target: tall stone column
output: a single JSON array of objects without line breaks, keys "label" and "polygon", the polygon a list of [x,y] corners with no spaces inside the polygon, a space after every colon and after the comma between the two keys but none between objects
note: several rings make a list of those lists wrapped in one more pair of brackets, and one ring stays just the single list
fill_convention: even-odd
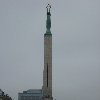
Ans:
[{"label": "tall stone column", "polygon": [[50,9],[51,7],[48,3],[47,10],[47,17],[46,26],[47,30],[45,34],[44,35],[44,64],[43,79],[43,100],[53,100],[52,95],[52,35],[50,30],[51,26],[51,22],[50,15],[51,17]]}]

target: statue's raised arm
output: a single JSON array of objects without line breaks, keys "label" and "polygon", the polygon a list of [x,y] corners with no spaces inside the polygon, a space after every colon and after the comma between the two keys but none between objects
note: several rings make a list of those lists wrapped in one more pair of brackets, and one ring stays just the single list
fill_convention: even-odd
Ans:
[{"label": "statue's raised arm", "polygon": [[47,8],[47,13],[50,13],[51,5],[49,3],[46,8]]},{"label": "statue's raised arm", "polygon": [[51,17],[50,19],[51,13],[50,14],[51,5],[49,3],[46,8],[47,8],[47,18],[46,25],[47,31],[45,32],[50,33],[52,32],[50,30],[51,26]]}]

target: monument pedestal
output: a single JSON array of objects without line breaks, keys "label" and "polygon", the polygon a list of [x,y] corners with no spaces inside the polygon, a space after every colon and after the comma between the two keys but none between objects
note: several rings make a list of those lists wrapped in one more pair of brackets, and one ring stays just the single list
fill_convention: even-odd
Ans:
[{"label": "monument pedestal", "polygon": [[53,100],[53,98],[48,98],[44,97],[43,100]]}]

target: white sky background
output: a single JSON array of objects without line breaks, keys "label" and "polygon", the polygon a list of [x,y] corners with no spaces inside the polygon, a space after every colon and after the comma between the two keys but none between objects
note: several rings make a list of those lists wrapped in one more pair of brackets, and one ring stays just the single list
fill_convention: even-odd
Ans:
[{"label": "white sky background", "polygon": [[[100,100],[100,38],[100,0],[49,0],[52,5],[52,23],[53,45],[53,96],[58,100]],[[0,0],[0,88],[10,95],[13,99],[17,100],[17,96],[18,92],[23,92],[21,91],[31,89],[38,88],[42,88],[43,64],[43,37],[46,30],[46,7],[48,0]]]}]

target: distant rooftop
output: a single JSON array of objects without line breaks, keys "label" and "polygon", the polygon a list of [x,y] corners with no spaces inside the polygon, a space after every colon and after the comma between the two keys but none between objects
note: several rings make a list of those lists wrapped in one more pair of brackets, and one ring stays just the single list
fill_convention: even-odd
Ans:
[{"label": "distant rooftop", "polygon": [[23,93],[42,93],[42,89],[30,89],[26,91],[23,91]]}]

